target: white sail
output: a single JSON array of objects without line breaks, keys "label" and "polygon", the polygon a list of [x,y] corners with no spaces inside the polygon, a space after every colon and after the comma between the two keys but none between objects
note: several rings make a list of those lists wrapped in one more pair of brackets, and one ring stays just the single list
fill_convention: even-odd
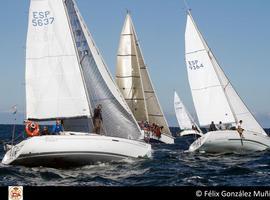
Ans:
[{"label": "white sail", "polygon": [[220,120],[223,123],[236,123],[240,120],[243,120],[243,127],[247,130],[257,132],[266,135],[265,131],[263,129],[252,115],[232,86],[222,69],[219,65],[212,52],[209,48],[203,37],[199,31],[192,17],[190,11],[187,16],[187,20],[185,36],[185,55],[188,74],[193,99],[195,107],[199,120],[201,126],[209,125],[213,121],[217,124]]},{"label": "white sail", "polygon": [[89,107],[93,108],[100,104],[102,105],[102,111],[103,121],[102,128],[105,135],[117,137],[121,137],[131,139],[139,139],[141,135],[138,125],[128,106],[112,78],[105,64],[83,19],[80,14],[78,9],[73,0],[66,0],[65,3],[70,21],[70,25],[73,31],[74,39],[77,47],[84,78],[91,106]]},{"label": "white sail", "polygon": [[81,117],[90,115],[86,94],[77,57],[76,52],[65,11],[62,0],[32,0],[30,5],[26,51],[26,71],[25,75],[26,81],[26,111],[28,119],[47,120],[45,119],[66,118]]},{"label": "white sail", "polygon": [[[135,29],[129,14],[128,13],[125,22],[121,35],[117,59],[117,72],[116,76],[117,82],[125,98],[129,102],[129,105],[137,104],[136,111],[140,117],[136,118],[139,121],[145,120],[145,118],[151,123],[155,123],[160,125],[164,127],[163,130],[164,133],[171,135],[167,122],[165,118],[154,89],[147,68],[145,64],[137,37]],[[128,76],[132,76],[132,78],[127,79]],[[134,112],[134,109],[130,109]],[[136,98],[133,97],[136,95]]]},{"label": "white sail", "polygon": [[247,130],[260,133],[264,135],[267,135],[264,130],[254,117],[235,90],[223,71],[221,67],[219,65],[216,59],[212,53],[211,51],[209,55],[211,56],[213,62],[217,67],[217,72],[220,78],[220,80],[224,88],[224,90],[229,99],[231,107],[233,110],[236,120],[237,121],[241,120],[244,122],[242,126],[245,130]]},{"label": "white sail", "polygon": [[192,129],[192,125],[197,125],[194,122],[194,121],[188,112],[186,108],[181,100],[178,95],[176,91],[175,90],[174,97],[174,106],[175,112],[177,119],[179,125],[182,130],[188,129]]},{"label": "white sail", "polygon": [[231,123],[236,122],[234,118],[222,86],[216,73],[212,63],[208,55],[209,49],[205,45],[201,38],[201,36],[194,25],[194,24],[190,15],[188,15],[187,20],[185,36],[185,55],[189,82],[195,107],[199,121],[201,126],[206,126],[212,123],[210,121],[221,121],[224,123]]}]

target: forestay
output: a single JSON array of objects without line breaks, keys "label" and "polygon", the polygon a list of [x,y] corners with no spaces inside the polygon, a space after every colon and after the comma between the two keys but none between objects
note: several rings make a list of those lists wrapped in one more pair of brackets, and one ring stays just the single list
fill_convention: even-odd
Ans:
[{"label": "forestay", "polygon": [[209,125],[213,121],[218,124],[218,122],[236,124],[239,120],[243,120],[243,127],[247,130],[257,132],[266,135],[266,133],[253,116],[234,89],[212,53],[203,37],[199,31],[190,13],[188,11],[185,35],[185,54],[188,76],[195,108],[197,112],[198,118],[201,126]]}]

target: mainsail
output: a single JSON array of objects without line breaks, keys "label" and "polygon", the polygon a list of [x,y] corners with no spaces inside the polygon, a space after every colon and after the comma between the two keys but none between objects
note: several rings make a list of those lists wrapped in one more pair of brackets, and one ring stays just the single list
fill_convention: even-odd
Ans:
[{"label": "mainsail", "polygon": [[190,114],[187,110],[185,106],[178,95],[176,91],[175,90],[174,97],[174,106],[175,112],[177,119],[179,125],[182,130],[189,129],[189,130],[192,129],[192,125],[194,125],[200,130],[198,126],[195,122],[193,118],[192,118]]},{"label": "mainsail", "polygon": [[155,123],[160,125],[164,127],[163,132],[171,135],[167,122],[165,118],[154,89],[146,66],[143,58],[142,53],[137,37],[134,26],[132,22],[130,14],[128,13],[125,20],[121,35],[117,58],[116,81],[131,110],[134,113],[136,120],[141,121],[147,120],[151,123]]},{"label": "mainsail", "polygon": [[[29,24],[30,28],[30,34],[27,41],[32,44],[35,41],[41,40],[43,49],[36,57],[31,56],[26,67],[26,74],[39,74],[46,69],[47,75],[52,74],[56,71],[63,73],[67,70],[67,66],[72,65],[74,69],[68,78],[58,73],[56,74],[62,78],[52,85],[47,82],[41,88],[33,84],[32,79],[28,79],[28,85],[35,88],[33,89],[28,87],[27,92],[28,96],[27,103],[31,109],[34,100],[36,111],[39,115],[30,113],[26,116],[36,119],[45,119],[62,118],[67,119],[63,122],[70,127],[71,124],[78,124],[71,118],[76,118],[78,115],[69,112],[76,108],[76,106],[80,107],[82,103],[66,106],[63,111],[63,104],[66,105],[65,101],[67,97],[63,97],[53,89],[56,88],[66,87],[66,83],[70,88],[64,88],[66,93],[70,95],[72,94],[74,99],[78,98],[77,92],[82,90],[84,103],[87,109],[85,115],[89,120],[82,119],[77,122],[86,127],[92,129],[92,116],[93,110],[98,104],[102,105],[103,122],[102,127],[105,135],[133,139],[139,139],[141,135],[138,125],[133,115],[113,80],[77,8],[73,0],[32,0],[31,4]],[[53,18],[53,22],[42,26],[32,27],[32,13],[44,11],[46,13],[50,13],[49,17]],[[45,93],[45,97],[57,99],[52,103],[52,108],[50,108],[47,101],[42,100],[36,102],[39,94],[44,92],[46,85],[49,89],[54,91],[55,93]],[[65,52],[67,44],[72,51],[72,55],[75,61],[73,63],[62,56],[70,56]],[[56,54],[48,54],[52,51],[57,51],[50,45],[61,42],[60,47],[63,52]],[[43,60],[40,61],[42,67],[37,68],[33,61],[41,59],[51,59],[44,64]],[[49,110],[46,116],[38,109],[45,107]],[[37,46],[27,47],[29,52],[34,52]],[[76,81],[70,82],[77,74],[80,81]],[[50,115],[55,112],[54,107],[62,115]],[[62,36],[68,33],[68,39]],[[36,94],[30,94],[33,90]],[[56,94],[56,97],[50,95]],[[39,37],[39,40],[34,39]],[[60,62],[65,62],[65,65]]]},{"label": "mainsail", "polygon": [[26,107],[27,119],[31,119],[42,120],[59,118],[84,117],[90,116],[90,112],[86,94],[75,47],[73,44],[72,34],[69,28],[69,23],[65,13],[65,9],[62,1],[48,0],[32,0],[30,4],[26,51],[26,71],[25,75],[26,83]]},{"label": "mainsail", "polygon": [[247,130],[257,132],[266,135],[266,133],[253,116],[241,99],[226,76],[206,42],[197,27],[189,10],[188,12],[185,36],[185,54],[188,76],[194,103],[198,118],[201,126],[208,126],[213,120],[216,124],[220,121],[226,124],[234,124],[243,119],[243,128]]}]

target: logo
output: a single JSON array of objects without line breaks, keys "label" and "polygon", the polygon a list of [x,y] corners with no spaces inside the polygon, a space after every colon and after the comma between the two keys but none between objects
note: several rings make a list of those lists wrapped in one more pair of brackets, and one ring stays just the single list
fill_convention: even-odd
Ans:
[{"label": "logo", "polygon": [[201,197],[202,195],[202,191],[201,190],[197,190],[196,193],[196,197]]},{"label": "logo", "polygon": [[9,195],[9,200],[23,200],[23,187],[21,186],[9,186],[9,192],[8,197]]}]

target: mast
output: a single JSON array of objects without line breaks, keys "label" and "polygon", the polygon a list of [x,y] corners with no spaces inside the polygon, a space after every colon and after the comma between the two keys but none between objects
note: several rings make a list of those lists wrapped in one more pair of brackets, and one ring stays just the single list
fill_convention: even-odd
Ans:
[{"label": "mast", "polygon": [[[135,48],[137,64],[139,65],[137,65],[140,76],[140,81],[141,83],[144,102],[145,111],[146,117],[146,119],[149,123],[149,116],[146,100],[145,93],[145,89],[143,84],[141,72],[141,68],[142,68],[139,61],[137,46],[139,47],[139,45],[135,32],[132,20],[131,21],[131,17],[129,12],[128,10],[127,15],[128,15],[131,26],[133,39],[133,44]],[[144,65],[143,67],[145,67]]]}]

